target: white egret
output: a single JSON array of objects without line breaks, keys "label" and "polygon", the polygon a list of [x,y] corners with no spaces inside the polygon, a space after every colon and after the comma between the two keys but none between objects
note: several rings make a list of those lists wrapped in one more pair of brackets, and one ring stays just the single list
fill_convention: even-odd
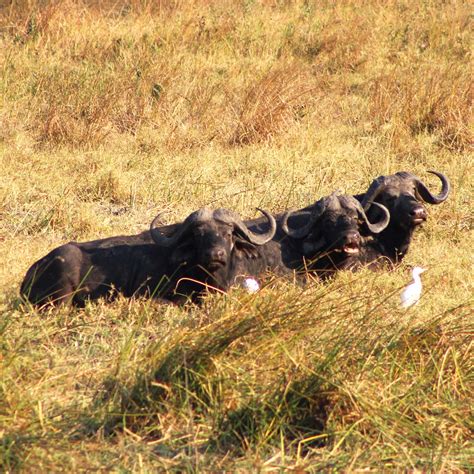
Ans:
[{"label": "white egret", "polygon": [[400,297],[401,301],[401,307],[406,308],[416,304],[419,300],[421,295],[422,289],[422,285],[420,276],[426,269],[417,266],[413,268],[412,273],[413,279],[411,283],[403,290]]},{"label": "white egret", "polygon": [[258,291],[260,287],[259,288],[259,283],[253,278],[248,277],[243,281],[242,286],[250,293],[254,293]]}]

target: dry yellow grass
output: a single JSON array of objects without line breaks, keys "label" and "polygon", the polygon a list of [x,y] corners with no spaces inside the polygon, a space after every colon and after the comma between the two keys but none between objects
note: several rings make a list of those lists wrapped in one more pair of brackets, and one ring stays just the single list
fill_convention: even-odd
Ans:
[{"label": "dry yellow grass", "polygon": [[[111,470],[116,471],[271,471],[289,469],[355,471],[361,469],[466,472],[472,469],[472,426],[473,240],[472,69],[469,1],[374,2],[242,1],[36,1],[0,2],[0,311],[0,467],[5,471]],[[437,180],[424,172],[429,168],[447,174],[453,190],[445,204],[430,207],[428,223],[417,233],[404,265],[392,272],[342,274],[324,286],[316,281],[305,289],[286,281],[273,281],[254,297],[235,289],[227,297],[211,295],[202,308],[167,308],[145,301],[96,302],[79,311],[64,308],[41,315],[19,308],[18,287],[28,266],[51,249],[65,242],[140,232],[160,210],[166,222],[175,222],[203,205],[228,207],[253,218],[257,205],[275,211],[306,205],[338,188],[348,193],[362,192],[375,176],[408,169],[436,188]],[[412,263],[427,266],[424,297],[418,306],[406,313],[397,307],[399,289],[406,283]]]}]

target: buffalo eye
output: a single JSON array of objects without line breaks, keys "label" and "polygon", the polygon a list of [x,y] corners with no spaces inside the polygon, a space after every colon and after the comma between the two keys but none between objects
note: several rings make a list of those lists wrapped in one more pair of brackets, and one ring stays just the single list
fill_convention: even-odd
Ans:
[{"label": "buffalo eye", "polygon": [[204,233],[204,228],[201,226],[199,226],[194,229],[194,234],[197,236],[202,236]]}]

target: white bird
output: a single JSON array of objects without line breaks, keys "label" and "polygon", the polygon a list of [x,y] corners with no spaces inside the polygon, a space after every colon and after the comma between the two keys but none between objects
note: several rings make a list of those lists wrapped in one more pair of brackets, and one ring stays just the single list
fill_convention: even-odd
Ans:
[{"label": "white bird", "polygon": [[420,276],[426,269],[417,266],[413,268],[412,273],[413,279],[411,283],[403,290],[400,297],[401,301],[401,307],[406,308],[416,304],[419,300],[421,296],[422,289],[422,285]]},{"label": "white bird", "polygon": [[243,281],[242,286],[250,293],[254,293],[258,291],[260,287],[259,286],[258,282],[253,278],[248,277]]}]

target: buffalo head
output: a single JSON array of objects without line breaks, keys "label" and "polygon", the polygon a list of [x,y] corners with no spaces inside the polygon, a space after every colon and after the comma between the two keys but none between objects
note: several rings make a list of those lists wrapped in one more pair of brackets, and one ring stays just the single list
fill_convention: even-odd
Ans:
[{"label": "buffalo head", "polygon": [[233,252],[248,255],[255,255],[257,246],[263,245],[273,238],[276,230],[276,222],[273,216],[264,210],[260,210],[266,217],[271,225],[267,233],[260,234],[254,233],[248,229],[246,225],[237,214],[224,208],[213,210],[205,207],[198,210],[189,215],[182,224],[178,226],[172,234],[168,236],[161,232],[153,220],[150,230],[152,237],[156,244],[170,249],[170,258],[172,262],[178,264],[185,263],[198,266],[210,273],[215,272],[227,266]]},{"label": "buffalo head", "polygon": [[[340,264],[349,259],[358,255],[362,241],[361,230],[365,227],[372,233],[379,233],[388,225],[390,217],[388,211],[384,206],[374,203],[383,213],[383,217],[379,222],[371,223],[360,203],[353,197],[334,193],[321,199],[314,205],[311,213],[302,226],[290,228],[287,221],[292,215],[299,214],[292,211],[287,212],[282,219],[282,229],[290,237],[294,239],[302,239],[302,249],[305,257],[313,259],[319,254],[334,252],[339,255],[338,259]],[[332,258],[331,263],[337,263]]]},{"label": "buffalo head", "polygon": [[389,210],[391,218],[391,223],[405,229],[412,229],[421,224],[426,220],[427,216],[426,210],[422,203],[439,204],[446,200],[450,191],[450,185],[448,179],[443,174],[436,171],[427,171],[437,176],[441,180],[442,188],[439,195],[433,195],[422,181],[414,175],[408,172],[398,172],[393,175],[377,177],[372,183],[362,199],[361,204],[367,212],[371,202],[376,201],[383,205]]}]

